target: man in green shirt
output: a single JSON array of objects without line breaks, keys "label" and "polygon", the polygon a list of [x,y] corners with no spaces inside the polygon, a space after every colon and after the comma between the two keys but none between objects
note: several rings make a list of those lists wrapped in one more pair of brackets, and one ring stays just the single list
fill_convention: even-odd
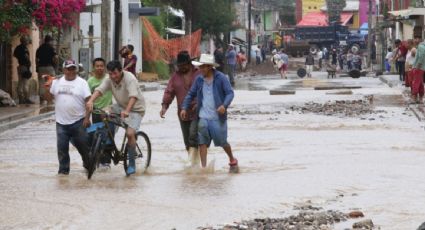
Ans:
[{"label": "man in green shirt", "polygon": [[[94,93],[94,91],[102,82],[105,78],[109,78],[109,75],[105,71],[105,67],[106,61],[102,58],[97,58],[92,61],[93,67],[93,72],[89,75],[89,79],[87,80],[91,93]],[[104,93],[101,97],[98,97],[94,103],[94,108],[103,110],[112,104],[112,93],[113,92],[109,91]],[[111,159],[108,154],[104,154],[100,162],[102,167],[106,169],[110,168]],[[102,119],[99,114],[92,113],[92,123],[102,122]],[[111,131],[114,132],[114,130]]]},{"label": "man in green shirt", "polygon": [[[107,73],[106,75],[105,68],[105,60],[101,58],[97,58],[93,60],[93,67],[94,71],[89,75],[88,83],[91,91],[93,93],[96,88],[101,84],[104,79],[109,77]],[[111,105],[112,103],[112,92],[108,91],[100,97],[98,97],[94,103],[94,108],[99,109],[103,109]],[[97,122],[101,122],[101,119],[93,114],[93,123]]]}]

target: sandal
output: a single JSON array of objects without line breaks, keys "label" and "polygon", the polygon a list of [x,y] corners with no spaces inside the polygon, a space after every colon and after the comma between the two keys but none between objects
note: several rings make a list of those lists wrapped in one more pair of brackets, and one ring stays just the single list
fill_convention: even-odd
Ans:
[{"label": "sandal", "polygon": [[229,163],[230,168],[231,167],[238,166],[238,161],[235,157],[234,160]]}]

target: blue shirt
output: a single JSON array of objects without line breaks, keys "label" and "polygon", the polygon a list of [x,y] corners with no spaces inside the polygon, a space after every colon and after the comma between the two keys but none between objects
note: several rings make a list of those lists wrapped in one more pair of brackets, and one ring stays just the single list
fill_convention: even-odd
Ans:
[{"label": "blue shirt", "polygon": [[237,55],[235,50],[231,50],[226,52],[227,64],[234,65],[236,64],[236,57]]},{"label": "blue shirt", "polygon": [[281,56],[281,60],[282,60],[284,64],[288,64],[289,63],[289,59],[288,55],[284,54],[286,53],[281,53],[280,56]]},{"label": "blue shirt", "polygon": [[208,83],[206,82],[208,81],[204,81],[202,91],[203,95],[202,106],[200,109],[199,113],[199,117],[204,119],[211,120],[217,120],[219,119],[218,114],[215,108],[215,104],[213,92],[213,86],[212,82]]},{"label": "blue shirt", "polygon": [[[222,105],[227,109],[231,103],[234,97],[234,93],[230,83],[227,77],[220,71],[214,70],[214,76],[212,84],[213,90],[213,96],[215,105],[215,109],[217,109]],[[195,80],[191,88],[187,94],[182,104],[181,108],[184,110],[188,110],[190,106],[193,99],[196,98],[197,102],[197,114],[199,115],[200,110],[203,106],[203,91],[204,77],[200,74]],[[219,119],[223,121],[227,119],[227,112],[222,115],[218,115]]]}]

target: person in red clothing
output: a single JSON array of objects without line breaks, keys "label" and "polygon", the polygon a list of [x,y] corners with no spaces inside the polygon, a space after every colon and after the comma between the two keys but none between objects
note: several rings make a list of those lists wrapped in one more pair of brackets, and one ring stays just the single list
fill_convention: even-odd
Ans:
[{"label": "person in red clothing", "polygon": [[[191,57],[187,51],[180,51],[177,57],[177,64],[178,70],[172,75],[164,92],[160,114],[161,118],[164,118],[167,111],[174,98],[177,97],[178,111],[178,116],[181,111],[181,107],[184,99],[191,87],[195,79],[200,73],[197,68],[194,67],[191,62]],[[197,123],[196,100],[192,100],[191,108],[188,111],[189,115],[183,120],[179,115],[179,119],[184,141],[185,146],[192,164],[192,166],[199,165],[198,139],[197,134]]]},{"label": "person in red clothing", "polygon": [[244,51],[242,49],[237,55],[237,61],[240,71],[245,71],[246,66],[247,62],[247,59]]},{"label": "person in red clothing", "polygon": [[124,59],[124,65],[123,70],[130,72],[137,78],[136,72],[137,56],[133,54],[134,50],[134,46],[129,44],[128,45],[122,48],[119,52]]}]

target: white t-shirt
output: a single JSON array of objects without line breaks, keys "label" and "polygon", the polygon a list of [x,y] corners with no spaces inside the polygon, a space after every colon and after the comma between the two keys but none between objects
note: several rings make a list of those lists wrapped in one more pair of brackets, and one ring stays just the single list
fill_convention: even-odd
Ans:
[{"label": "white t-shirt", "polygon": [[393,58],[393,53],[392,52],[388,52],[386,56],[386,59],[389,60]]},{"label": "white t-shirt", "polygon": [[77,76],[73,81],[67,81],[64,76],[54,81],[53,80],[50,92],[55,98],[55,112],[56,122],[63,125],[67,125],[72,124],[84,118],[85,116],[85,99],[91,95],[89,87],[87,82],[83,79]]}]

